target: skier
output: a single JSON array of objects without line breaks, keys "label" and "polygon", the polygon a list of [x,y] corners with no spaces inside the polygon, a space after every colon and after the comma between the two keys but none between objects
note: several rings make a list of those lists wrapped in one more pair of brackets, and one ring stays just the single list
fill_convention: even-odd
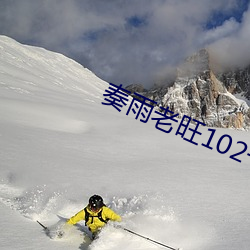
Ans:
[{"label": "skier", "polygon": [[86,207],[70,218],[67,222],[67,224],[71,225],[75,224],[81,220],[85,220],[85,224],[89,229],[92,233],[92,238],[94,239],[97,235],[101,228],[105,226],[105,225],[109,220],[121,222],[121,217],[112,210],[110,208],[106,207],[101,196],[97,195],[94,195],[89,198],[89,203]]}]

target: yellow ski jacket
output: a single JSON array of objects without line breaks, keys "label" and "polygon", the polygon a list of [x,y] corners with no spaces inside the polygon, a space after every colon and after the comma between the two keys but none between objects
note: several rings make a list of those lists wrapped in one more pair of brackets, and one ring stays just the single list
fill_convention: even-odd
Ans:
[{"label": "yellow ski jacket", "polygon": [[[95,212],[91,211],[88,207],[85,208],[89,214],[89,216],[88,221],[85,221],[86,224],[92,233],[95,233],[107,223],[103,222],[109,220],[121,222],[121,217],[112,210],[109,208],[105,206],[103,206],[99,211]],[[69,224],[73,225],[80,221],[81,220],[85,220],[85,210],[83,209],[73,216],[67,221],[67,224]],[[98,214],[99,216],[101,211],[101,218],[104,220],[104,221],[100,220],[98,217]]]}]

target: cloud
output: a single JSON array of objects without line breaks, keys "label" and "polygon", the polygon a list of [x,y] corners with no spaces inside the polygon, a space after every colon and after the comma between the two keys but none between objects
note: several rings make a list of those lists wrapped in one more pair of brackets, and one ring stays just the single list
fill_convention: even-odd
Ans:
[{"label": "cloud", "polygon": [[[236,29],[233,29],[233,32],[229,33],[225,36],[220,39],[215,40],[214,42],[210,44],[210,50],[213,54],[214,59],[216,60],[219,65],[224,65],[224,67],[244,67],[250,64],[250,58],[249,54],[250,48],[250,8],[244,14],[241,22]],[[224,24],[220,29],[227,29],[226,26],[228,24]]]},{"label": "cloud", "polygon": [[226,37],[230,36],[238,31],[240,27],[240,25],[233,17],[228,20],[227,21],[226,19],[222,25],[212,29],[204,31],[204,32],[200,39],[200,43],[203,44],[210,44],[214,42],[218,41]]},{"label": "cloud", "polygon": [[[15,1],[1,0],[0,5],[0,33],[10,36],[22,42],[41,46],[51,50],[60,52],[78,61],[102,78],[110,82],[126,84],[135,83],[141,83],[147,86],[157,81],[161,81],[166,78],[169,71],[184,58],[201,48],[211,45],[216,53],[220,52],[223,46],[234,47],[241,40],[240,45],[249,38],[247,11],[241,23],[233,16],[234,12],[240,8],[238,0],[199,0],[182,0],[178,1],[172,0],[127,0],[104,0],[51,0],[37,1],[29,0]],[[208,29],[207,24],[213,22],[214,12],[228,18],[218,25],[215,19],[214,29]],[[247,43],[242,47],[247,49]],[[238,34],[235,38],[233,34]]]}]

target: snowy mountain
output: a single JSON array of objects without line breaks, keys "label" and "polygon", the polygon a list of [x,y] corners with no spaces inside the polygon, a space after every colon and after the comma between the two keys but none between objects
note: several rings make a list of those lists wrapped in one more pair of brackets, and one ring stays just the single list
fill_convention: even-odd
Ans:
[{"label": "snowy mountain", "polygon": [[229,92],[235,95],[239,95],[241,98],[245,98],[246,102],[250,103],[250,66],[249,66],[245,68],[242,68],[227,70],[225,72],[217,74],[218,79],[224,83],[226,87]]},{"label": "snowy mountain", "polygon": [[[243,70],[231,71],[224,73],[219,73],[214,71],[208,50],[204,49],[186,59],[186,60],[177,70],[177,75],[175,81],[169,86],[156,86],[148,91],[144,90],[143,94],[153,100],[156,100],[161,106],[170,108],[174,113],[178,113],[180,118],[187,115],[200,121],[211,127],[220,127],[227,128],[248,129],[250,126],[250,110],[248,104],[250,101],[246,98],[249,98],[249,68]],[[130,85],[128,89],[132,89]]]},{"label": "snowy mountain", "polygon": [[[63,239],[49,239],[35,220],[39,220],[52,230],[66,221],[60,218],[69,218],[86,205],[90,196],[96,193],[102,195],[106,204],[123,217],[121,225],[140,234],[175,248],[180,247],[186,250],[233,250],[237,249],[248,250],[250,245],[249,234],[250,203],[249,198],[250,192],[249,149],[247,144],[250,140],[250,132],[220,129],[213,130],[204,126],[199,127],[200,134],[195,135],[194,140],[198,145],[189,142],[194,126],[190,125],[183,137],[177,133],[181,121],[172,122],[170,133],[165,133],[156,125],[156,121],[150,119],[146,124],[136,119],[132,112],[126,116],[127,107],[123,107],[120,113],[111,106],[101,105],[104,99],[103,95],[109,84],[101,80],[88,70],[65,56],[40,48],[23,45],[7,37],[0,36],[0,201],[1,222],[0,248],[6,250],[21,249],[53,249],[112,250],[163,249],[163,247],[114,227],[110,224],[103,229],[98,239],[91,243],[86,234],[86,228],[83,222],[65,231]],[[156,117],[155,111],[152,115]]]}]

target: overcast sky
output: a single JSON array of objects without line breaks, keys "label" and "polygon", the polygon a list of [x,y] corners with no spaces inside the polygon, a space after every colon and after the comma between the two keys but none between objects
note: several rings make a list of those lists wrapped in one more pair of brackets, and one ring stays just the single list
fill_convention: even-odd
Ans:
[{"label": "overcast sky", "polygon": [[141,83],[147,86],[164,78],[172,67],[176,66],[180,61],[199,49],[210,46],[221,62],[228,63],[250,63],[250,15],[249,0],[0,0],[0,33],[11,37],[22,43],[40,46],[55,51],[60,52],[78,61],[104,80],[118,84],[127,85],[131,83]]}]

